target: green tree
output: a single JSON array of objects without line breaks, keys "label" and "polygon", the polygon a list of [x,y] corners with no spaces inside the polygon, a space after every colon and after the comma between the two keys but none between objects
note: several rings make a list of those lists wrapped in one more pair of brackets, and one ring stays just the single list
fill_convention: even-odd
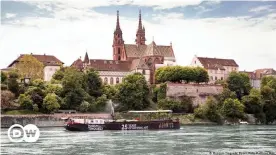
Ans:
[{"label": "green tree", "polygon": [[32,110],[33,108],[33,101],[32,101],[30,96],[29,95],[21,94],[20,93],[19,99],[19,103],[22,108]]},{"label": "green tree", "polygon": [[275,84],[276,78],[271,76],[266,76],[268,77],[263,77],[261,83],[261,94],[263,98],[264,105],[263,106],[263,112],[265,116],[265,123],[268,124],[269,124],[275,121],[276,117],[276,86]]},{"label": "green tree", "polygon": [[233,99],[229,98],[225,100],[221,110],[222,110],[224,116],[228,118],[234,118],[232,119],[243,118],[244,116],[244,105],[240,103],[241,102],[237,99]]},{"label": "green tree", "polygon": [[8,90],[9,90],[13,93],[14,93],[17,98],[19,94],[19,85],[18,80],[19,76],[17,72],[15,71],[11,71],[10,73],[9,71],[9,76],[7,86],[8,86]]},{"label": "green tree", "polygon": [[97,111],[104,111],[106,106],[107,101],[107,97],[105,94],[101,96],[96,99],[96,103],[95,101]]},{"label": "green tree", "polygon": [[270,76],[264,76],[261,80],[261,88],[265,86],[268,86],[272,88],[272,89],[276,89],[276,77]]},{"label": "green tree", "polygon": [[51,94],[46,94],[48,95],[44,98],[43,103],[43,107],[48,113],[57,111],[60,107],[59,102],[58,104],[57,96],[53,93]]},{"label": "green tree", "polygon": [[33,103],[33,104],[37,104],[39,109],[41,109],[42,108],[43,100],[45,96],[45,92],[43,88],[42,90],[40,87],[33,86],[29,86],[31,87],[28,87],[25,93],[28,97],[29,95],[31,99]]},{"label": "green tree", "polygon": [[64,69],[62,68],[58,70],[54,73],[54,74],[52,78],[56,80],[61,81],[63,79],[64,75]]},{"label": "green tree", "polygon": [[149,98],[149,88],[147,84],[147,82],[145,78],[142,74],[138,73],[134,73],[134,74],[129,75],[124,78],[122,83],[119,84],[118,89],[118,97],[117,97],[120,104],[119,105],[119,110],[123,110],[122,111],[133,109],[131,110],[141,110],[146,108],[149,107],[150,103]]},{"label": "green tree", "polygon": [[259,90],[255,89],[251,89],[250,94],[248,96],[244,96],[242,99],[242,103],[243,103],[245,107],[244,111],[247,113],[252,114],[258,114],[262,112],[262,97]]},{"label": "green tree", "polygon": [[62,106],[62,108],[67,109],[78,109],[80,104],[84,101],[84,96],[85,98],[86,93],[83,88],[84,84],[85,84],[84,81],[83,73],[80,72],[73,68],[69,68],[65,70],[64,78],[62,80],[62,87],[63,89],[61,93],[61,97],[63,97],[64,103]]},{"label": "green tree", "polygon": [[210,96],[209,98],[208,96],[206,103],[204,104],[199,105],[199,107],[195,109],[195,116],[200,118],[207,119],[213,122],[221,123],[222,118],[221,114],[219,110],[218,104],[215,98]]},{"label": "green tree", "polygon": [[228,88],[224,88],[222,92],[222,93],[219,94],[214,96],[218,102],[218,107],[220,108],[222,107],[225,100],[229,98],[233,99],[237,99],[237,97],[235,93],[236,92],[233,92],[229,89]]},{"label": "green tree", "polygon": [[79,108],[81,112],[87,112],[89,109],[90,104],[86,101],[83,101],[80,106],[80,108]]},{"label": "green tree", "polygon": [[199,83],[208,82],[209,80],[209,76],[207,70],[201,67],[197,67],[193,69],[195,70],[195,76],[193,80],[194,81],[197,83]]},{"label": "green tree", "polygon": [[1,71],[1,83],[4,83],[7,79],[7,74],[5,72]]},{"label": "green tree", "polygon": [[158,83],[167,82],[167,81],[174,82],[179,82],[177,83],[183,82],[183,81],[187,83],[192,82],[200,83],[203,82],[208,82],[209,80],[208,72],[203,68],[199,67],[192,67],[174,66],[165,66],[167,67],[162,67],[158,68],[155,72],[155,78]]},{"label": "green tree", "polygon": [[19,75],[22,77],[28,77],[32,79],[43,79],[43,73],[44,65],[34,57],[31,55],[24,55],[24,56],[20,58],[19,62],[15,66],[17,70],[18,68]]},{"label": "green tree", "polygon": [[46,94],[50,93],[54,93],[59,96],[61,95],[62,91],[62,86],[58,84],[48,84],[46,87]]},{"label": "green tree", "polygon": [[104,85],[103,88],[103,95],[104,93],[107,97],[107,99],[116,100],[114,101],[118,100],[116,99],[118,92],[118,87],[117,89],[118,85],[113,86],[111,85]]},{"label": "green tree", "polygon": [[32,81],[30,85],[36,87],[40,88],[41,89],[45,89],[46,85],[45,81],[41,79],[36,79]]},{"label": "green tree", "polygon": [[87,71],[84,78],[85,78],[84,81],[85,84],[84,85],[86,92],[88,92],[89,95],[92,96],[98,97],[102,95],[102,91],[101,89],[102,85],[102,81],[98,74],[98,72],[92,69],[91,69]]},{"label": "green tree", "polygon": [[248,75],[244,73],[232,72],[229,75],[229,77],[227,79],[228,88],[232,91],[236,92],[238,99],[241,99],[242,97],[243,96],[248,95],[251,89],[251,87],[250,80]]},{"label": "green tree", "polygon": [[0,102],[1,106],[1,109],[7,109],[12,108],[12,102],[15,98],[15,95],[11,92],[7,90],[5,90],[3,91],[2,89],[1,94],[1,104]]}]

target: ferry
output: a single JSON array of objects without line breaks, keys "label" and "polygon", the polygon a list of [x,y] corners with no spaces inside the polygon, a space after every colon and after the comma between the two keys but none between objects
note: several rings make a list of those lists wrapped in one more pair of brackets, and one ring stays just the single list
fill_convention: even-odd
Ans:
[{"label": "ferry", "polygon": [[[66,130],[71,131],[92,131],[113,130],[149,130],[170,129],[180,129],[180,124],[179,119],[163,118],[160,119],[146,120],[135,119],[131,120],[122,119],[118,120],[113,119],[109,120],[103,119],[80,119],[68,118],[64,126]],[[155,111],[130,111],[127,113],[138,113],[140,114],[140,118],[142,118],[142,114],[149,113],[172,113],[172,111],[170,110],[159,110]]]}]

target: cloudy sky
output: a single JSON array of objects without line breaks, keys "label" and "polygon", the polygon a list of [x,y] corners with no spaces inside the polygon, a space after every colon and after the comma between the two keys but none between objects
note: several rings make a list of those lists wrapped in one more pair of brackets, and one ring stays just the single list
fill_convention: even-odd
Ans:
[{"label": "cloudy sky", "polygon": [[21,54],[45,54],[54,55],[67,65],[71,65],[72,62],[81,56],[83,59],[86,49],[91,59],[112,59],[112,46],[113,34],[116,24],[116,10],[120,10],[120,22],[125,43],[134,43],[138,22],[139,8],[142,12],[143,25],[145,26],[147,43],[150,43],[153,39],[157,44],[164,45],[168,45],[172,42],[178,65],[189,65],[194,55],[205,57],[228,58],[235,59],[239,65],[241,70],[253,70],[259,68],[276,68],[276,1],[221,1],[179,0],[157,0],[139,0],[56,0],[54,1],[1,1],[1,15],[0,68],[4,68]]}]

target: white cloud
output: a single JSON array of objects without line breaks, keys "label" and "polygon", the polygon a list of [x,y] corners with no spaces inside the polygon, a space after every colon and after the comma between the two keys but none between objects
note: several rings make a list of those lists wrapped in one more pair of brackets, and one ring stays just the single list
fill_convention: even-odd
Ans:
[{"label": "white cloud", "polygon": [[[69,0],[65,0],[67,1],[62,0],[48,1],[46,2],[42,0],[34,0],[32,1],[28,1],[29,3],[34,4],[40,5],[43,4],[55,4],[59,3],[59,7],[64,8],[73,7],[77,9],[81,9],[88,8],[103,6],[118,5],[129,5],[127,4],[142,6],[154,7],[154,9],[169,9],[177,7],[181,7],[189,5],[196,5],[200,4],[203,0],[155,0],[96,0]],[[213,3],[218,3],[218,1],[214,0]]]},{"label": "white cloud", "polygon": [[5,16],[7,19],[16,17],[16,14],[10,13],[6,13]]},{"label": "white cloud", "polygon": [[[161,15],[157,14],[155,18],[159,20],[161,24],[156,24],[143,20],[146,30],[147,43],[151,43],[153,35],[155,43],[163,45],[169,45],[172,40],[177,62],[181,65],[189,65],[195,53],[199,56],[210,57],[231,58],[235,59],[242,69],[251,70],[264,67],[272,67],[276,68],[276,47],[274,43],[276,39],[276,31],[270,28],[276,24],[275,14],[271,14],[266,17],[252,19],[248,17],[227,18],[189,19],[183,19],[183,14],[172,13],[174,14]],[[26,18],[17,22],[22,26],[2,25],[3,30],[0,45],[0,51],[7,53],[4,57],[0,57],[0,68],[6,67],[9,63],[22,53],[52,54],[56,56],[69,65],[80,56],[84,56],[86,48],[90,58],[112,59],[112,43],[116,20],[116,13],[111,16],[94,12],[87,9],[68,8],[55,11],[55,19],[47,18]],[[137,29],[138,19],[123,18],[121,14],[120,22],[125,43],[134,43],[136,30]],[[80,18],[80,20],[65,20],[69,18]]]},{"label": "white cloud", "polygon": [[257,13],[265,11],[270,12],[274,11],[274,9],[270,8],[273,6],[269,5],[263,5],[265,6],[261,6],[254,8],[250,9],[249,12],[253,12]]},{"label": "white cloud", "polygon": [[133,5],[148,6],[152,6],[156,9],[168,9],[177,7],[181,7],[189,5],[197,5],[201,3],[203,1],[201,0],[157,0],[159,1],[153,0],[133,0]]}]

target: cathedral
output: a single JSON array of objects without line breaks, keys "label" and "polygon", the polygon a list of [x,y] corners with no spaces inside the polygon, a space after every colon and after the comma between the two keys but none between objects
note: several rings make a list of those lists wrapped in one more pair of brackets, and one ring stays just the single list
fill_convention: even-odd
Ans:
[{"label": "cathedral", "polygon": [[158,67],[165,66],[176,65],[176,60],[171,42],[168,46],[161,45],[157,45],[153,40],[150,44],[146,45],[145,28],[142,23],[141,11],[139,11],[139,15],[138,28],[136,34],[135,44],[126,44],[123,38],[123,33],[120,24],[119,15],[119,11],[117,11],[117,15],[116,26],[113,36],[113,60],[93,59],[89,59],[87,51],[83,60],[80,58],[73,62],[72,66],[82,71],[86,69],[93,68],[98,71],[100,76],[104,83],[112,85],[114,84],[121,83],[123,78],[127,75],[132,73],[139,72],[143,74],[148,82],[152,84],[155,83],[154,75],[155,71]]}]

